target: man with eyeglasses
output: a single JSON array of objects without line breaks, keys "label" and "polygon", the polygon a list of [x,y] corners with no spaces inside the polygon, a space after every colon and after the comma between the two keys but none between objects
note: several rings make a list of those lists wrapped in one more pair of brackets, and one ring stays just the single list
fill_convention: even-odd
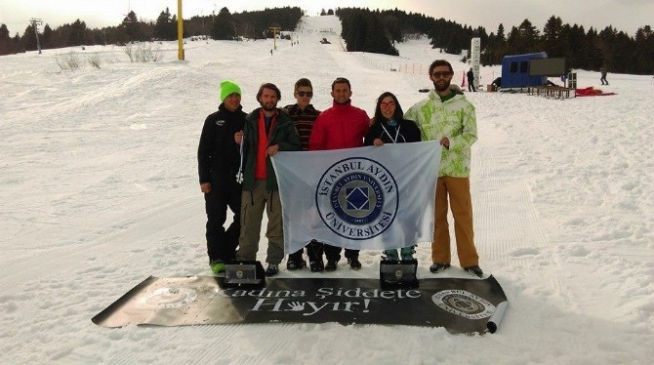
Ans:
[{"label": "man with eyeglasses", "polygon": [[477,132],[475,108],[464,96],[453,91],[449,86],[454,73],[451,64],[444,60],[436,60],[429,66],[429,77],[435,88],[429,92],[428,98],[413,105],[405,114],[403,118],[415,121],[421,129],[423,141],[438,140],[443,147],[440,161],[435,200],[435,225],[432,246],[432,264],[429,268],[432,273],[440,272],[450,267],[451,257],[449,228],[447,219],[448,205],[448,198],[454,220],[456,241],[460,265],[468,272],[481,278],[484,274],[478,264],[479,259],[474,242],[473,215],[469,181],[471,160],[471,147],[477,139]]},{"label": "man with eyeglasses", "polygon": [[[369,127],[370,119],[364,110],[351,105],[351,85],[348,79],[339,77],[332,84],[331,96],[333,97],[333,105],[319,115],[314,125],[309,142],[309,150],[328,150],[359,147],[363,146],[363,141]],[[325,271],[336,271],[342,248],[324,244],[324,251],[328,264],[324,267]],[[361,264],[359,260],[359,250],[345,249],[345,255],[351,268],[357,270],[361,268]],[[322,252],[316,251],[317,261],[310,265],[322,265]]]},{"label": "man with eyeglasses", "polygon": [[[308,150],[310,136],[315,122],[321,111],[315,109],[311,102],[313,95],[313,91],[311,81],[306,78],[301,78],[295,83],[294,90],[294,96],[297,102],[286,106],[283,109],[291,118],[300,138],[302,148],[303,152]],[[306,262],[303,258],[303,249],[289,255],[287,263],[287,270],[293,271],[306,267]],[[316,245],[323,245],[317,241],[313,241],[309,244],[307,252],[310,262],[317,262],[312,247]],[[323,271],[325,266],[319,265],[312,265],[311,270],[315,272]]]}]

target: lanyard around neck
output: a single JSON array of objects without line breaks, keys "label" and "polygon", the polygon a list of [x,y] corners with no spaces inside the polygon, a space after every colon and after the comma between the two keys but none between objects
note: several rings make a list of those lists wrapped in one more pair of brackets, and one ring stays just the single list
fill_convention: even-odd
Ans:
[{"label": "lanyard around neck", "polygon": [[380,123],[380,124],[383,129],[385,134],[394,142],[392,143],[397,143],[398,138],[400,134],[400,130],[401,126],[398,121],[398,126],[396,130],[395,137],[393,137],[385,127],[383,123]]}]

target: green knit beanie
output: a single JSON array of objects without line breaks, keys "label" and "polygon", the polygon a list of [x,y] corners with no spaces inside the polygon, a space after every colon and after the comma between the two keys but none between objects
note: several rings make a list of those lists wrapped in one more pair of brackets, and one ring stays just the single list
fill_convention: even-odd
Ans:
[{"label": "green knit beanie", "polygon": [[234,93],[241,95],[241,90],[239,86],[235,83],[231,81],[227,80],[221,82],[220,87],[220,94],[221,102],[224,102],[225,98]]}]

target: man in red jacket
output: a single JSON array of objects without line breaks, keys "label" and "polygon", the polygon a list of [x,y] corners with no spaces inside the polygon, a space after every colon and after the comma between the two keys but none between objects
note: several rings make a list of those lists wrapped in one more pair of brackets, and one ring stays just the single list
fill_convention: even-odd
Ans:
[{"label": "man in red jacket", "polygon": [[[309,141],[309,151],[328,150],[359,147],[363,146],[363,140],[368,130],[370,123],[370,119],[364,110],[351,105],[351,83],[345,78],[338,77],[332,84],[333,106],[322,112],[318,117],[314,125]],[[327,261],[327,265],[323,268],[327,271],[335,271],[340,258],[341,248],[324,243],[324,250]],[[357,270],[361,268],[361,264],[358,258],[359,250],[345,249],[345,255],[351,268]],[[318,247],[321,243],[312,243],[310,249],[316,253],[317,261],[310,263],[312,270],[317,266],[322,266],[322,247]]]}]

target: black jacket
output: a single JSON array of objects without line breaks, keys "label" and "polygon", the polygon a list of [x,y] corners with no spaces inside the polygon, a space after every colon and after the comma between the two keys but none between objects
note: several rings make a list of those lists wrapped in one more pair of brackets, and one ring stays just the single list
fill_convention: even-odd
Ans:
[{"label": "black jacket", "polygon": [[[255,177],[255,173],[259,135],[258,125],[261,108],[258,108],[247,115],[244,130],[244,139],[245,137],[244,150],[245,158],[243,170],[243,191],[251,191],[254,189]],[[299,151],[301,148],[300,138],[289,116],[280,109],[277,109],[276,120],[275,125],[271,128],[268,146],[279,145],[279,151]],[[267,174],[266,187],[267,192],[278,191],[278,186],[276,176],[270,157],[266,157]]]},{"label": "black jacket", "polygon": [[[364,146],[373,145],[374,140],[377,138],[381,138],[384,143],[393,143],[397,131],[397,127],[390,127],[386,120],[380,121],[374,120],[364,140]],[[400,129],[397,138],[397,143],[417,142],[421,141],[421,132],[416,123],[410,120],[401,119],[397,122]]]},{"label": "black jacket", "polygon": [[[200,139],[198,150],[198,170],[200,183],[210,182],[215,183],[221,182],[236,181],[236,177],[240,164],[240,147],[234,140],[234,136],[237,131],[243,130],[246,115],[241,106],[234,112],[227,110],[222,103],[218,111],[209,115],[205,120]],[[212,180],[212,176],[218,180]]]}]

